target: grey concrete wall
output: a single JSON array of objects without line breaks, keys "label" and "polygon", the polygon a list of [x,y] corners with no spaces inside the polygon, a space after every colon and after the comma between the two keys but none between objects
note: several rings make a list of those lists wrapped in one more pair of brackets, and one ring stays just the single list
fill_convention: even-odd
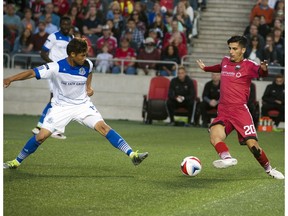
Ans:
[{"label": "grey concrete wall", "polygon": [[[93,74],[92,86],[94,90],[94,94],[91,98],[94,104],[105,119],[117,119],[142,120],[141,114],[143,98],[143,95],[148,93],[149,84],[151,76],[114,75],[110,74],[98,74]],[[3,90],[3,98],[4,102],[3,109],[4,114],[17,114],[40,115],[42,111],[49,99],[49,94],[48,82],[44,80],[29,79],[31,80],[20,81],[12,83],[11,86]],[[255,81],[257,88],[257,99],[260,101],[266,86],[271,82],[261,81]],[[210,79],[206,78],[197,78],[198,84],[198,96],[201,96],[205,83]],[[21,72],[23,70],[15,69],[4,69],[4,77]]]}]

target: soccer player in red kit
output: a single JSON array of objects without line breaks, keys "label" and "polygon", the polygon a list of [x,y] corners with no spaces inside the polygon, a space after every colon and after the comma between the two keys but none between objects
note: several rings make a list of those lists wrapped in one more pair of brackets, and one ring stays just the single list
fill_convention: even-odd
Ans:
[{"label": "soccer player in red kit", "polygon": [[237,159],[231,157],[228,147],[224,141],[229,134],[235,129],[237,131],[240,144],[246,144],[256,159],[265,170],[267,174],[277,179],[284,179],[284,175],[280,172],[272,168],[264,151],[259,145],[256,130],[254,126],[253,119],[249,111],[247,104],[250,91],[250,85],[253,78],[263,77],[268,75],[268,70],[266,61],[260,63],[260,65],[243,57],[246,50],[247,39],[243,36],[233,36],[227,41],[230,57],[224,57],[221,63],[213,66],[206,66],[201,60],[197,60],[199,67],[206,72],[216,72],[221,73],[220,96],[218,108],[218,116],[213,121],[210,126],[210,142],[214,147],[221,159],[213,162],[213,165],[217,168],[226,168],[237,164]]}]

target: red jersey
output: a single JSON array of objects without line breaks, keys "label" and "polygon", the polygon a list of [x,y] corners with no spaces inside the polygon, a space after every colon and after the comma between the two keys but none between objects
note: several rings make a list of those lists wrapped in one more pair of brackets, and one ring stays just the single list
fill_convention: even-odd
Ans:
[{"label": "red jersey", "polygon": [[117,43],[117,39],[115,37],[111,36],[107,38],[103,38],[105,37],[103,36],[99,38],[96,43],[96,47],[99,52],[101,52],[101,50],[104,44],[106,43],[108,46],[108,52],[112,54],[114,54],[117,47],[118,47]]},{"label": "red jersey", "polygon": [[[136,58],[136,54],[134,49],[129,47],[125,52],[122,48],[117,48],[115,54],[115,56],[113,57],[120,59],[131,59],[132,57]],[[131,62],[124,61],[124,66],[126,66]]]},{"label": "red jersey", "polygon": [[221,72],[221,76],[220,95],[219,104],[226,106],[247,104],[250,92],[250,85],[253,78],[257,78],[261,75],[265,76],[265,72],[261,69],[259,65],[251,60],[245,59],[239,62],[234,62],[230,61],[230,57],[223,57],[221,64],[203,68],[205,71],[216,72]]},{"label": "red jersey", "polygon": [[167,10],[168,10],[172,11],[174,7],[174,5],[173,1],[169,0],[160,0],[160,6],[165,6]]}]

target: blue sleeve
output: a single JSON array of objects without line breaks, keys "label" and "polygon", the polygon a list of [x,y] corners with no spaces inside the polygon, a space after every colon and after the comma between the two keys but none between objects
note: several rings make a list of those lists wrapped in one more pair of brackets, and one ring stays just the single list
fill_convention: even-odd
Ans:
[{"label": "blue sleeve", "polygon": [[36,79],[38,80],[41,79],[41,78],[38,68],[33,68],[34,71],[36,75]]},{"label": "blue sleeve", "polygon": [[49,49],[43,45],[42,47],[42,51],[43,50],[47,52],[49,51]]}]

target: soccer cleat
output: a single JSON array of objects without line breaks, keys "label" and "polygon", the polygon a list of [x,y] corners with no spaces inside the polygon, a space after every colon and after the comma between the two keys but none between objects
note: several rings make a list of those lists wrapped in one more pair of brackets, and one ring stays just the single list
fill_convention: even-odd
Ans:
[{"label": "soccer cleat", "polygon": [[52,133],[51,137],[58,139],[66,139],[67,137],[63,134],[60,133],[56,131],[57,132]]},{"label": "soccer cleat", "polygon": [[19,167],[20,165],[20,164],[15,158],[14,160],[5,162],[3,165],[3,168],[6,169],[15,169]]},{"label": "soccer cleat", "polygon": [[135,166],[140,164],[144,159],[148,157],[148,152],[142,153],[138,153],[138,149],[137,151],[132,153],[130,156],[130,157],[132,161],[132,162]]},{"label": "soccer cleat", "polygon": [[237,159],[233,158],[229,158],[227,159],[223,159],[217,160],[213,162],[214,167],[219,168],[228,168],[228,167],[236,165],[238,163]]},{"label": "soccer cleat", "polygon": [[284,175],[280,172],[276,170],[276,168],[272,169],[268,172],[266,173],[276,179],[284,179]]},{"label": "soccer cleat", "polygon": [[35,135],[37,135],[40,131],[40,127],[34,127],[36,128],[32,129],[32,133]]}]

